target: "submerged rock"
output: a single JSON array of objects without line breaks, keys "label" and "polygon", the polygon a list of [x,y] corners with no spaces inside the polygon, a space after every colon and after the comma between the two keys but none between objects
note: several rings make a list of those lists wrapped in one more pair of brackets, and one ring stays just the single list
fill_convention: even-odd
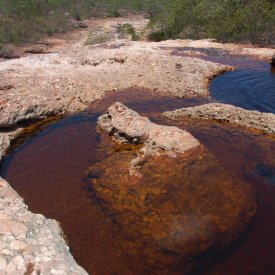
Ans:
[{"label": "submerged rock", "polygon": [[[105,210],[120,228],[122,233],[119,241],[122,247],[129,255],[133,266],[138,269],[139,275],[148,272],[159,274],[170,274],[175,269],[180,269],[181,274],[189,272],[200,256],[209,251],[222,249],[237,238],[256,212],[255,195],[250,185],[239,179],[231,177],[214,157],[193,137],[188,133],[175,127],[161,126],[155,124],[119,103],[110,107],[107,115],[102,116],[99,120],[99,126],[121,144],[117,142],[111,144],[112,152],[107,158],[93,165],[90,169],[91,183],[97,197]],[[129,166],[135,156],[140,154],[141,145],[147,150],[151,149],[154,153],[145,155],[139,168],[139,176],[129,172]],[[157,141],[160,135],[169,146],[165,147],[162,143]],[[122,143],[129,143],[134,141],[141,144],[126,146]],[[166,135],[166,131],[173,134]],[[155,135],[157,129],[159,134]]]}]

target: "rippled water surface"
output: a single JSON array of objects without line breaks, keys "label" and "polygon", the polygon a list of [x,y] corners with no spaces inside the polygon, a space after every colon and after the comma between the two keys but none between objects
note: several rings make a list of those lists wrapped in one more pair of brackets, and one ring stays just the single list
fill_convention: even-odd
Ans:
[{"label": "rippled water surface", "polygon": [[[242,58],[233,58],[233,65],[235,62],[236,70],[233,72],[229,72],[213,80],[210,85],[211,96],[218,101],[223,103],[227,103],[250,110],[257,110],[263,112],[275,113],[275,70],[266,62],[255,61]],[[226,64],[227,60],[225,58],[225,62],[221,61]]]},{"label": "rippled water surface", "polygon": [[219,102],[231,104],[240,107],[250,110],[255,110],[265,112],[275,113],[275,68],[270,65],[267,61],[261,61],[241,56],[234,56],[223,50],[217,49],[196,49],[188,47],[181,48],[177,48],[173,54],[178,55],[186,56],[185,51],[196,51],[202,54],[199,58],[236,67],[236,70],[232,72],[228,72],[212,80],[210,84],[210,90],[212,98]]}]

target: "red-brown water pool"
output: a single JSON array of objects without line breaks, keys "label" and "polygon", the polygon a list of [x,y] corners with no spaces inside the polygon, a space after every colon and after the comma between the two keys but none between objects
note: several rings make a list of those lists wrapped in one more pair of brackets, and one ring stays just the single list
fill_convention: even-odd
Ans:
[{"label": "red-brown water pool", "polygon": [[95,131],[97,116],[115,101],[121,101],[142,114],[150,117],[157,122],[173,124],[188,130],[197,138],[219,159],[222,164],[230,173],[241,177],[255,187],[257,192],[258,210],[254,221],[240,239],[222,254],[208,256],[209,264],[203,267],[196,267],[193,274],[275,274],[274,258],[275,254],[275,220],[273,216],[275,209],[275,139],[259,133],[244,130],[237,127],[206,122],[184,120],[179,123],[166,121],[160,117],[160,113],[167,110],[209,102],[209,99],[194,100],[172,99],[151,94],[149,91],[133,89],[128,91],[109,94],[106,98],[91,105],[87,111],[58,121],[41,128],[36,135],[26,141],[7,155],[2,164],[1,176],[9,181],[12,186],[24,199],[32,212],[44,214],[48,218],[54,218],[60,222],[69,242],[72,253],[79,264],[83,266],[90,274],[139,274],[131,263],[116,241],[119,231],[113,222],[102,210],[87,182],[87,170],[94,163],[106,157],[104,151],[98,148],[101,138]]}]

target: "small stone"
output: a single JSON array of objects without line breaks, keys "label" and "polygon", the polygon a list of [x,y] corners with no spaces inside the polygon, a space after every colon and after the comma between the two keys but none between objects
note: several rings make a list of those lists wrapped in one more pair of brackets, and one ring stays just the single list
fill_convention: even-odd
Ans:
[{"label": "small stone", "polygon": [[51,274],[57,275],[61,275],[66,273],[65,272],[61,270],[53,269],[50,270]]},{"label": "small stone", "polygon": [[14,275],[14,273],[16,270],[16,265],[12,262],[11,262],[7,265],[6,270],[7,274],[11,274]]},{"label": "small stone", "polygon": [[22,242],[24,241],[15,240],[13,241],[12,241],[10,245],[10,249],[22,251],[24,251],[27,247],[26,243]]},{"label": "small stone", "polygon": [[7,219],[12,219],[10,216],[4,213],[0,213],[0,220]]},{"label": "small stone", "polygon": [[1,251],[2,254],[7,255],[12,255],[11,251],[7,249],[5,249]]},{"label": "small stone", "polygon": [[20,256],[19,255],[15,257],[12,261],[15,265],[20,266],[18,265],[23,265],[24,263],[24,259]]},{"label": "small stone", "polygon": [[0,256],[0,271],[5,270],[7,265],[6,259],[5,258]]},{"label": "small stone", "polygon": [[27,232],[27,227],[24,225],[14,221],[10,220],[1,220],[0,227],[0,234],[5,234],[9,233],[14,234],[19,234]]},{"label": "small stone", "polygon": [[46,256],[45,255],[42,259],[43,262],[47,262],[51,261],[51,258]]}]

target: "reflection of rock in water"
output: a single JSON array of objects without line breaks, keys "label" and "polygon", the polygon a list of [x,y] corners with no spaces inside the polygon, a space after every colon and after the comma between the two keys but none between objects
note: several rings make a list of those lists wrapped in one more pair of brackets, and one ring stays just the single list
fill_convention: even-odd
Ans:
[{"label": "reflection of rock in water", "polygon": [[170,274],[175,266],[182,265],[181,273],[188,272],[192,266],[193,259],[212,249],[221,249],[237,238],[256,211],[254,192],[249,185],[236,179],[231,178],[212,155],[203,146],[197,145],[185,152],[177,152],[174,156],[160,153],[146,156],[139,168],[139,176],[129,174],[129,167],[138,150],[139,145],[125,146],[114,143],[113,152],[104,160],[97,163],[91,167],[90,172],[94,176],[91,182],[97,196],[104,208],[120,228],[122,233],[119,241],[124,249],[130,256],[131,264],[139,270],[139,275],[143,271],[160,274]]}]

